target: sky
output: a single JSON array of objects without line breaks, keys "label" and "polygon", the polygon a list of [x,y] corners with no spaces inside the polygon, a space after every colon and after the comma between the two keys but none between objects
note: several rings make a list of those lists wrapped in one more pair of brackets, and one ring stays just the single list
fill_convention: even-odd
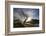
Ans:
[{"label": "sky", "polygon": [[17,18],[14,19],[21,19],[19,20],[24,21],[26,17],[30,17],[32,19],[38,19],[39,21],[39,9],[35,9],[29,8],[13,8],[13,16]]}]

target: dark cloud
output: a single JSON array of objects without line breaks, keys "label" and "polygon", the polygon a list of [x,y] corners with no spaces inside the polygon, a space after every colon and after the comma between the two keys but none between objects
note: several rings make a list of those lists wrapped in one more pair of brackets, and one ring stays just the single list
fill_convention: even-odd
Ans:
[{"label": "dark cloud", "polygon": [[39,9],[35,9],[29,8],[15,8],[13,9],[14,15],[14,17],[16,17],[20,19],[24,19],[25,15],[24,17],[23,13],[27,15],[28,17],[32,17],[32,19],[39,19]]}]

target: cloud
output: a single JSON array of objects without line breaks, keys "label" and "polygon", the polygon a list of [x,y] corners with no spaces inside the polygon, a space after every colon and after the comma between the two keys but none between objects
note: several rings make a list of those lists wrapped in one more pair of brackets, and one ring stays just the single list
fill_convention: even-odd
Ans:
[{"label": "cloud", "polygon": [[39,9],[35,9],[29,8],[15,8],[13,9],[14,15],[14,17],[16,17],[21,20],[24,20],[26,16],[23,15],[23,13],[29,17],[31,17],[33,19],[39,19]]}]

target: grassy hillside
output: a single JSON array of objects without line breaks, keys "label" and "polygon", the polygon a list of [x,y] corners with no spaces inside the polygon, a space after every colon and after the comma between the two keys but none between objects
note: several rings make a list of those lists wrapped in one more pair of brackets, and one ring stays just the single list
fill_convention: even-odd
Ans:
[{"label": "grassy hillside", "polygon": [[14,24],[13,22],[14,26],[13,25],[14,29],[16,27],[38,27],[39,25],[39,20],[35,19],[30,20],[32,21],[25,22],[23,25],[19,19],[14,20]]}]

